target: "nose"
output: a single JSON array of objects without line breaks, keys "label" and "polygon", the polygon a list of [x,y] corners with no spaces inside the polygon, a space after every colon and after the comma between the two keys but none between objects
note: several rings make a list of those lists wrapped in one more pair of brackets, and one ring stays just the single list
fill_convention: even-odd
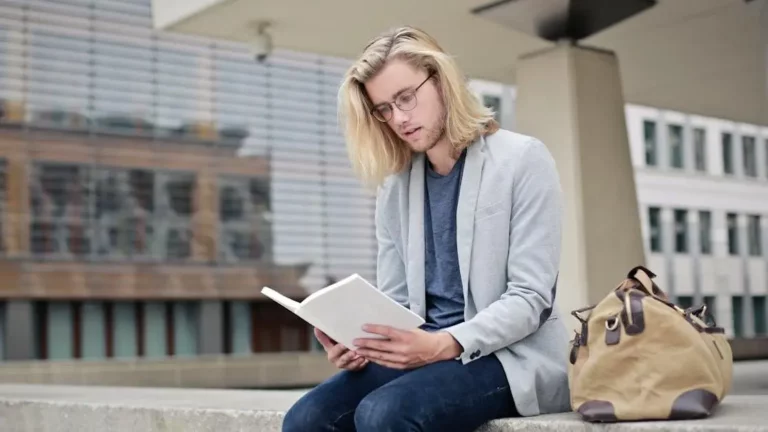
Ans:
[{"label": "nose", "polygon": [[395,126],[400,126],[409,120],[410,117],[408,113],[393,105],[392,110],[392,118],[391,120]]}]

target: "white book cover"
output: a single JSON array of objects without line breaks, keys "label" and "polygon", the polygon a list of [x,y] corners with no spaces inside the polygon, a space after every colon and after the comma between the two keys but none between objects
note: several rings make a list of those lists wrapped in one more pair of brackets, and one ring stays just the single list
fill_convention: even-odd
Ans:
[{"label": "white book cover", "polygon": [[357,273],[346,278],[313,293],[300,302],[288,298],[267,286],[262,289],[262,294],[278,303],[347,348],[355,350],[353,342],[356,338],[376,338],[381,337],[362,330],[364,324],[386,325],[403,330],[416,329],[424,323],[424,319],[409,309],[399,304],[379,290]]}]

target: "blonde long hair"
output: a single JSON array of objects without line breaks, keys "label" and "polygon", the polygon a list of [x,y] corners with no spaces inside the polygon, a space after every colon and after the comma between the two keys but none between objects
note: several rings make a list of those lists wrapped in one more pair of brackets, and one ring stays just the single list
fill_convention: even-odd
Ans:
[{"label": "blonde long hair", "polygon": [[434,74],[432,78],[437,80],[445,109],[445,133],[457,154],[472,143],[482,134],[495,132],[499,127],[491,110],[483,105],[471,91],[455,60],[442,49],[434,38],[423,31],[412,27],[400,27],[378,36],[368,44],[359,58],[347,71],[340,87],[338,98],[339,117],[346,140],[347,150],[354,171],[367,186],[377,187],[390,175],[409,167],[412,159],[412,151],[391,129],[388,125],[375,119],[371,113],[372,105],[365,91],[364,83],[380,71],[388,60],[398,58]]}]

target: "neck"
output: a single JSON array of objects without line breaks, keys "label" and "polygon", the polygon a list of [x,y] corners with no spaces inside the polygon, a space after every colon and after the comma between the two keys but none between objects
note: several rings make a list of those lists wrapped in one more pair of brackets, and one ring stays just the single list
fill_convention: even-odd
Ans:
[{"label": "neck", "polygon": [[434,171],[441,175],[446,175],[451,171],[457,160],[454,156],[452,147],[446,137],[444,136],[430,149],[426,151],[426,156]]}]

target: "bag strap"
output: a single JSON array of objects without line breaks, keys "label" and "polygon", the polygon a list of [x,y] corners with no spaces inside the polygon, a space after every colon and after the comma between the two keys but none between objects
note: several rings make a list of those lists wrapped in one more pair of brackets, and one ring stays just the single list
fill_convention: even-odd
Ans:
[{"label": "bag strap", "polygon": [[646,293],[664,300],[668,300],[668,296],[652,281],[657,275],[642,265],[639,265],[630,270],[627,277],[640,283]]}]

